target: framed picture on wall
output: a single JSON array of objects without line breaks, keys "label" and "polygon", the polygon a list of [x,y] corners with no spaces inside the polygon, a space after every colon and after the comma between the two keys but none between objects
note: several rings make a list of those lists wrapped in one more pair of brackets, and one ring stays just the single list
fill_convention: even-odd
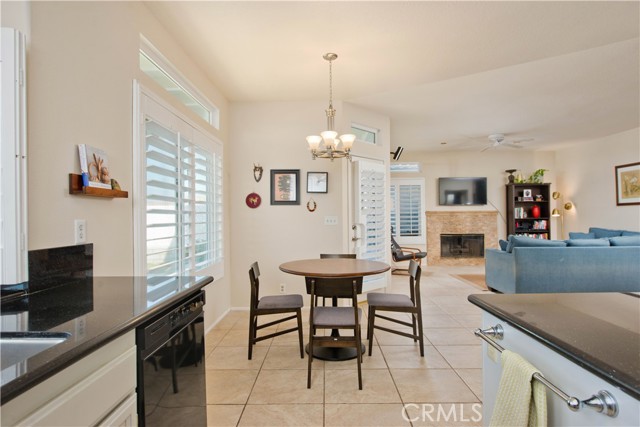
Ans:
[{"label": "framed picture on wall", "polygon": [[640,205],[640,162],[616,166],[615,167],[616,199],[616,204],[619,206],[632,205]]},{"label": "framed picture on wall", "polygon": [[299,181],[300,169],[273,169],[270,171],[271,179],[271,205],[300,205],[300,194]]},{"label": "framed picture on wall", "polygon": [[328,172],[307,172],[307,193],[328,193]]}]

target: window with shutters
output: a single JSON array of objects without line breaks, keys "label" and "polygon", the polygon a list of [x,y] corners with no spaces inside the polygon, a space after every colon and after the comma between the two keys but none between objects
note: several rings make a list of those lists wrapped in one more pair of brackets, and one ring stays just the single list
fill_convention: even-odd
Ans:
[{"label": "window with shutters", "polygon": [[426,240],[425,235],[425,225],[424,205],[423,201],[424,197],[424,179],[396,179],[392,178],[390,188],[390,198],[391,202],[390,215],[390,221],[394,236],[399,244],[425,244]]},{"label": "window with shutters", "polygon": [[137,274],[150,277],[212,275],[217,279],[223,275],[223,226],[222,145],[213,137],[209,135],[160,99],[141,89],[139,93],[139,133],[136,151],[137,206],[135,223],[136,229],[136,256],[135,269]]}]

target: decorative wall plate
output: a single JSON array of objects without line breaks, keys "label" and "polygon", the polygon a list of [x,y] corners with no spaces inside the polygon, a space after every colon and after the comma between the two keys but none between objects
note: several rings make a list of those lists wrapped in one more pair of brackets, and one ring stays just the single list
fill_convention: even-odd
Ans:
[{"label": "decorative wall plate", "polygon": [[254,209],[260,206],[261,202],[261,196],[254,192],[247,195],[246,199],[246,203],[248,207]]}]

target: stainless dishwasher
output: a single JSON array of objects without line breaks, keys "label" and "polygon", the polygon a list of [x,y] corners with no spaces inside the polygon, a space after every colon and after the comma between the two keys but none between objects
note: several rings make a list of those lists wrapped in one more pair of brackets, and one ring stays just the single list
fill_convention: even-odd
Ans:
[{"label": "stainless dishwasher", "polygon": [[155,316],[136,329],[137,361],[138,426],[206,426],[206,393],[204,355],[204,337],[203,306],[205,302],[205,293],[201,291]]}]

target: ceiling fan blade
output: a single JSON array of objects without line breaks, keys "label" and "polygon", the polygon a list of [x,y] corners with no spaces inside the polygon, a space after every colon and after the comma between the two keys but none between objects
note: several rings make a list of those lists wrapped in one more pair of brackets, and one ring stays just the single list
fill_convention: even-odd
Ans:
[{"label": "ceiling fan blade", "polygon": [[504,144],[500,144],[503,146],[516,149],[520,149],[524,148],[522,146],[509,143],[502,143]]},{"label": "ceiling fan blade", "polygon": [[495,147],[495,145],[491,144],[493,145],[489,145],[482,149],[480,152],[484,152],[491,149]]}]

